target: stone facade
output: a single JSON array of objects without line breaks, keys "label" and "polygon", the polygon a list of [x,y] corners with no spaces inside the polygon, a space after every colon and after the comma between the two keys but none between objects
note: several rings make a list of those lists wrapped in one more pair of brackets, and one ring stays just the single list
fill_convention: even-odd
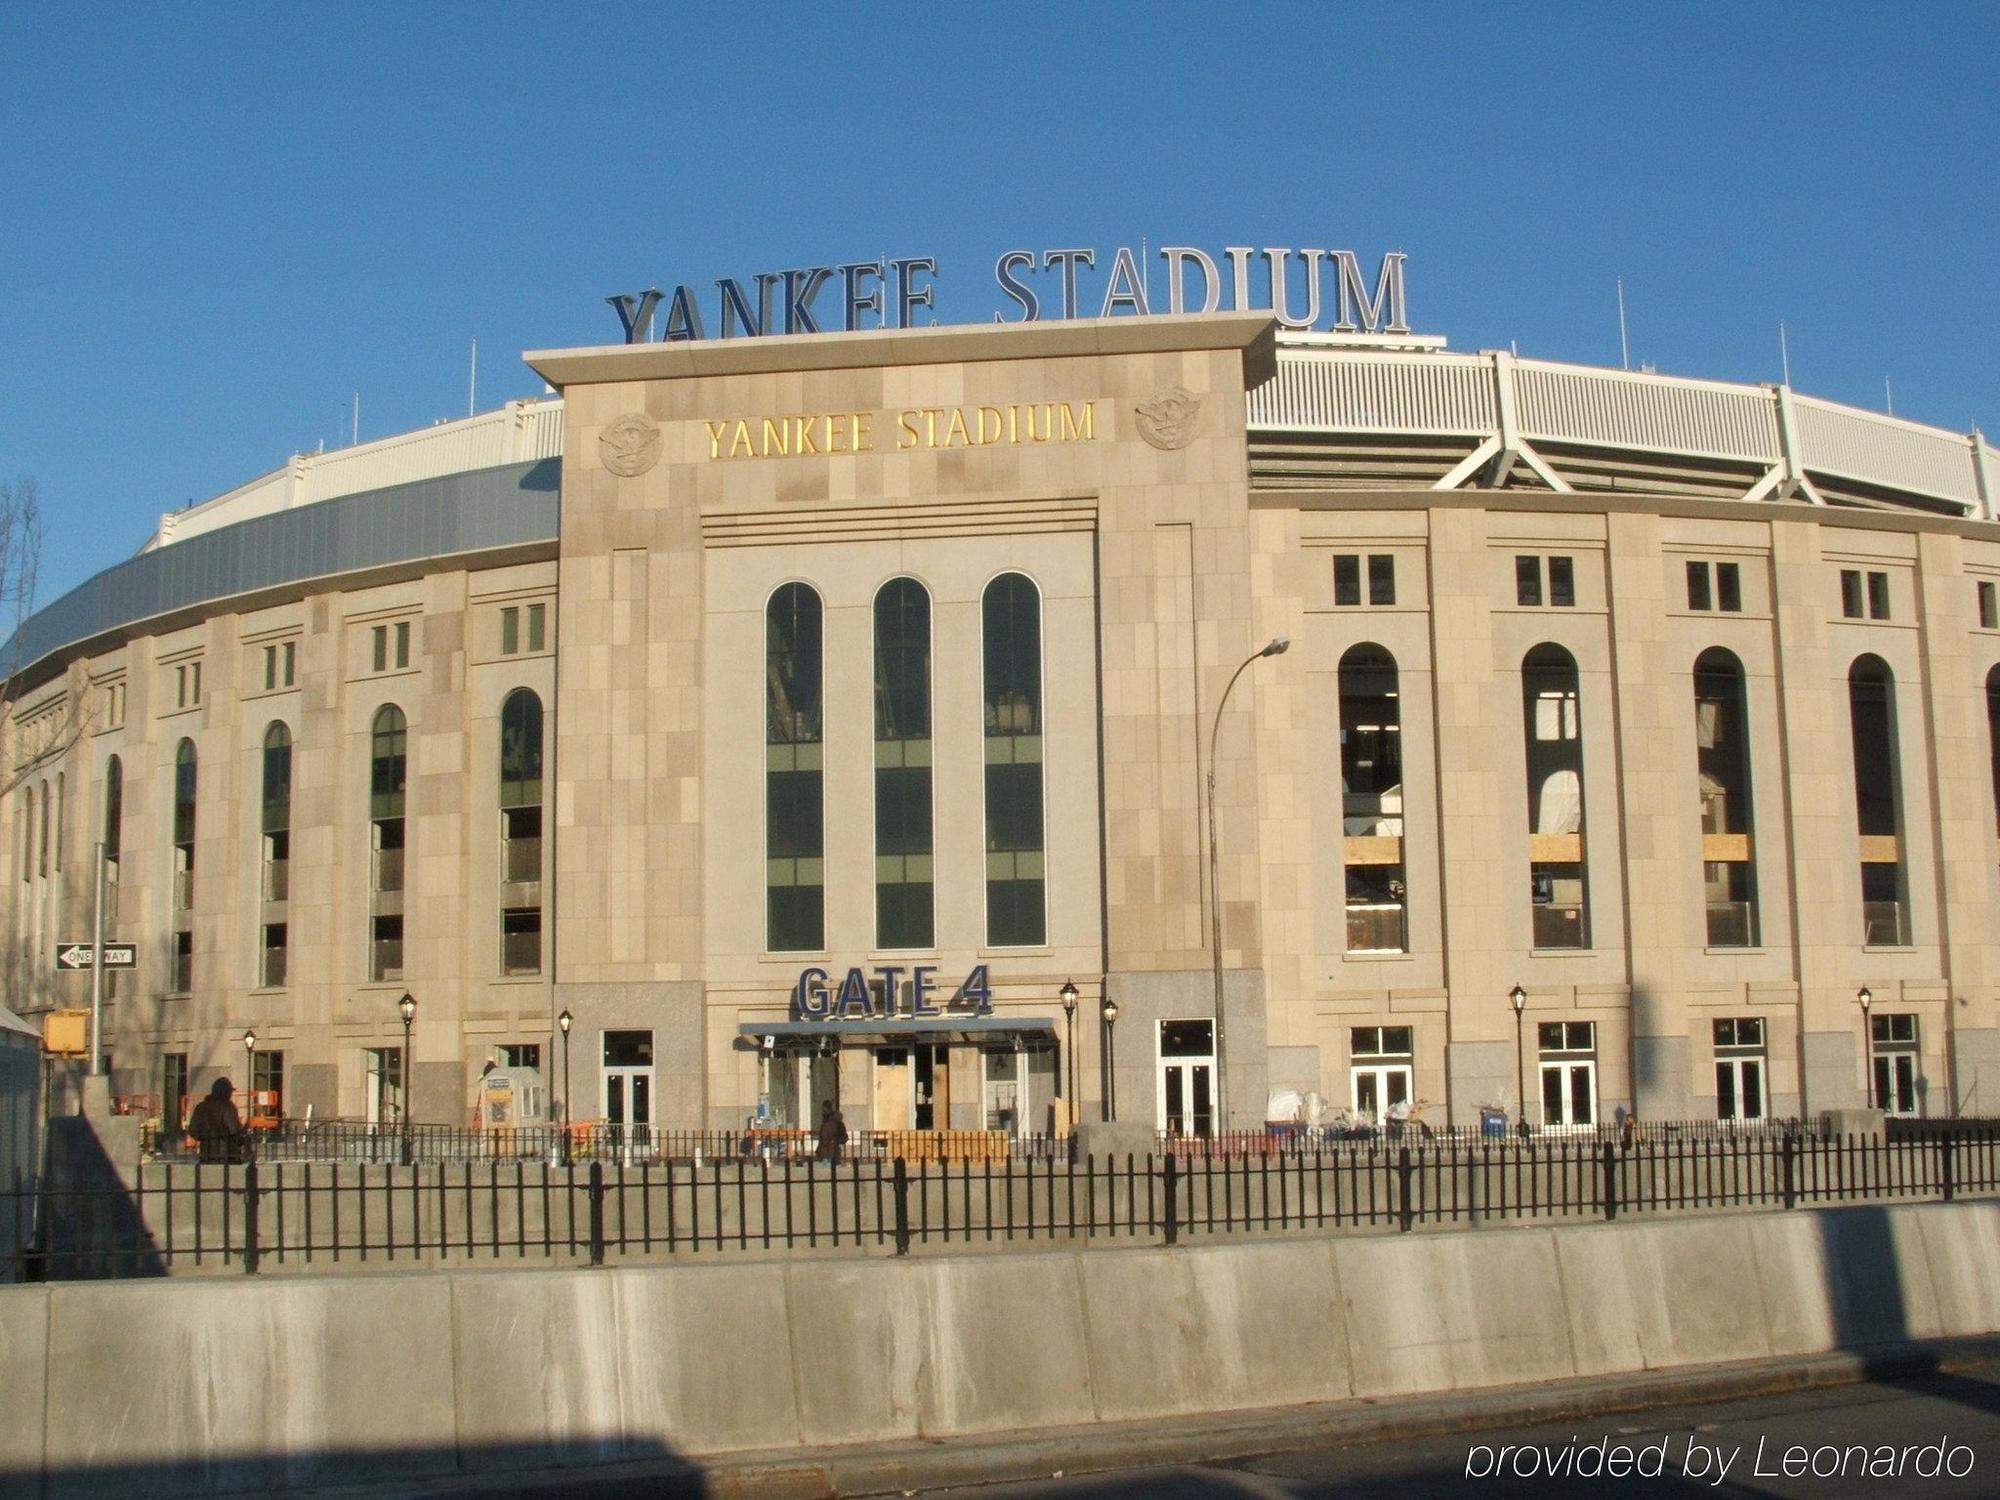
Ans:
[{"label": "stone facade", "polygon": [[[806,1069],[804,1101],[836,1087],[851,1125],[906,1124],[910,1035],[850,1026],[838,1055],[815,1065],[787,1027],[801,970],[933,966],[942,984],[987,967],[999,1063],[958,1034],[933,1085],[938,1128],[990,1125],[989,1066],[1017,1080],[1013,1125],[1043,1132],[1101,1113],[1110,1070],[1122,1119],[1166,1119],[1165,1026],[1213,1018],[1205,778],[1214,734],[1230,1124],[1257,1122],[1274,1087],[1358,1106],[1355,1044],[1409,1031],[1392,1063],[1441,1119],[1541,1105],[1542,1027],[1588,1022],[1591,1116],[1704,1117],[1717,1112],[1717,1021],[1756,1020],[1760,1109],[1774,1115],[1858,1105],[1869,1088],[1858,989],[1880,1017],[1907,1017],[1922,1108],[2000,1112],[1995,747],[1986,708],[2000,631],[1981,624],[1975,584],[2000,577],[1994,527],[1914,512],[1542,490],[1268,489],[1252,485],[1244,400],[1275,358],[1267,319],[1224,316],[579,350],[528,356],[565,397],[561,539],[542,556],[347,577],[101,647],[15,700],[16,744],[76,680],[89,707],[82,735],[0,803],[17,1010],[86,1002],[88,979],[48,973],[53,946],[88,936],[90,843],[102,836],[107,762],[120,758],[124,804],[114,933],[142,950],[106,1015],[116,1091],[158,1092],[163,1054],[186,1055],[193,1089],[244,1066],[243,1031],[285,1056],[286,1112],[355,1117],[370,1109],[367,1051],[400,1045],[399,997],[416,997],[412,1112],[426,1121],[464,1119],[480,1067],[502,1047],[534,1046],[560,1088],[556,1011],[570,1012],[574,1114],[606,1110],[605,1033],[648,1035],[650,1119],[667,1128],[738,1127],[773,1095],[773,1067]],[[1031,947],[988,945],[981,674],[983,590],[1009,571],[1033,580],[1040,606],[1047,939]],[[935,946],[915,953],[876,946],[872,614],[878,589],[914,577],[931,599]],[[765,606],[790,582],[824,601],[824,950],[766,950]],[[1349,875],[1387,845],[1356,826],[1341,785],[1341,662],[1363,646],[1393,659],[1399,736],[1399,944],[1358,945]],[[539,973],[504,975],[502,909],[510,899],[498,804],[501,703],[525,687],[545,709]],[[372,979],[371,725],[390,702],[408,717],[407,851],[400,978]],[[1693,662],[1718,647],[1741,663],[1751,828],[1705,835]],[[1865,652],[1889,668],[1900,774],[1894,845],[1865,841],[1858,823],[1848,673]],[[286,982],[263,986],[261,747],[273,721],[293,739]],[[1572,715],[1580,762],[1572,827],[1537,827],[1523,751],[1542,712]],[[173,984],[175,752],[185,738],[198,755],[190,985]],[[1755,942],[1713,944],[1703,865],[1749,853],[1755,864]],[[1537,946],[1552,904],[1529,867],[1577,847],[1587,947]],[[1864,944],[1862,866],[1889,846],[1903,873],[1908,930]],[[1575,695],[1553,709],[1523,697],[1523,659],[1549,644],[1575,663]],[[1336,558],[1392,559],[1393,603],[1337,595]],[[1147,437],[1141,409],[1176,391],[1199,403],[1178,447]],[[1521,561],[1561,558],[1566,601],[1522,602]],[[1687,570],[1729,564],[1736,608],[1694,607]],[[542,642],[503,652],[501,610],[547,606]],[[1844,613],[1842,573],[1884,579],[1884,617]],[[41,787],[60,805],[60,868],[40,873]],[[375,670],[375,630],[409,624],[409,662]],[[1278,635],[1291,649],[1247,669],[1216,726],[1215,707],[1238,665]],[[296,681],[266,689],[266,646],[296,645]],[[1081,993],[1073,1024],[1057,1003],[1066,980]]]}]

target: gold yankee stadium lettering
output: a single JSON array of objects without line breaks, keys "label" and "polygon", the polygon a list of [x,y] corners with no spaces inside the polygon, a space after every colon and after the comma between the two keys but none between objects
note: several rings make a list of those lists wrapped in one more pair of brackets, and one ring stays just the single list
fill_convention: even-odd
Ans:
[{"label": "gold yankee stadium lettering", "polygon": [[[895,450],[902,451],[1094,441],[1097,436],[1095,400],[1076,402],[1045,402],[904,409],[896,414]],[[703,421],[712,460],[861,454],[876,451],[873,412],[857,411]]]}]

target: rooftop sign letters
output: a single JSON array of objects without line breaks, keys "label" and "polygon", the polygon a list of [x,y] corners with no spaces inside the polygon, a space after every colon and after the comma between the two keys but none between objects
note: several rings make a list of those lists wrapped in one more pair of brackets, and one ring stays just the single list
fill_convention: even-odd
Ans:
[{"label": "rooftop sign letters", "polygon": [[[1403,252],[1384,254],[1371,284],[1355,251],[1341,249],[1225,247],[1220,261],[1199,246],[1163,246],[1164,280],[1158,285],[1145,253],[1121,245],[1105,259],[1101,287],[1084,284],[1084,272],[1097,274],[1099,252],[1090,248],[1006,250],[994,263],[995,284],[1006,302],[993,321],[1015,322],[1195,311],[1268,311],[1287,330],[1329,329],[1337,333],[1408,335]],[[685,285],[606,298],[619,317],[626,343],[692,341],[732,337],[914,327],[933,322],[939,261],[927,255],[826,265],[718,279],[712,296]]]}]

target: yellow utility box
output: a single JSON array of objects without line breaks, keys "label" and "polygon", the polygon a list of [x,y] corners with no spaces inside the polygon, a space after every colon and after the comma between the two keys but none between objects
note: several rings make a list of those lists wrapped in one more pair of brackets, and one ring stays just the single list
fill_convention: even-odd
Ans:
[{"label": "yellow utility box", "polygon": [[81,1009],[66,1009],[47,1012],[43,1018],[43,1039],[45,1051],[52,1054],[76,1057],[87,1056],[90,1011]]}]

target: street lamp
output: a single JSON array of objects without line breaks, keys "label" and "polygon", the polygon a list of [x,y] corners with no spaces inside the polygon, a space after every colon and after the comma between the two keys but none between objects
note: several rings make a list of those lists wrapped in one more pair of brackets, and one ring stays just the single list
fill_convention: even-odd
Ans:
[{"label": "street lamp", "polygon": [[1115,1038],[1114,1025],[1120,1011],[1117,1003],[1108,995],[1103,998],[1100,1008],[1103,1036],[1103,1061],[1104,1083],[1100,1117],[1107,1123],[1115,1118]]},{"label": "street lamp", "polygon": [[1216,745],[1222,715],[1231,691],[1245,670],[1259,658],[1282,654],[1289,649],[1289,637],[1278,636],[1243,661],[1233,673],[1217,705],[1212,724],[1207,775],[1208,837],[1216,1080],[1216,1115],[1224,1132],[1228,1129],[1226,1074],[1226,1029],[1223,987],[1221,909],[1216,804]]},{"label": "street lamp", "polygon": [[1524,1056],[1523,1045],[1524,1013],[1527,997],[1525,990],[1517,983],[1510,991],[1509,998],[1516,1018],[1517,1046],[1517,1098],[1520,1133],[1525,1136],[1528,1131],[1526,1108]]},{"label": "street lamp", "polygon": [[[242,1039],[246,1057],[244,1090],[246,1098],[250,1100],[250,1114],[254,1117],[255,1113],[254,1086],[254,1053],[257,1040],[254,1031],[246,1029]],[[246,1126],[243,1139],[247,1140],[247,1122],[242,1122]]]},{"label": "street lamp", "polygon": [[1079,1000],[1079,992],[1073,982],[1067,980],[1059,993],[1062,1007],[1066,1018],[1066,1051],[1068,1063],[1068,1112],[1070,1126],[1074,1129],[1078,1118],[1077,1077],[1075,1046],[1075,1017]]},{"label": "street lamp", "polygon": [[1867,1107],[1872,1110],[1875,1106],[1872,1047],[1872,1032],[1870,1028],[1870,1014],[1872,1003],[1872,991],[1865,985],[1859,989],[1857,997],[1864,1019],[1864,1068],[1867,1091]]},{"label": "street lamp", "polygon": [[417,1003],[407,991],[398,1003],[403,1029],[403,1045],[399,1066],[402,1122],[402,1138],[401,1151],[403,1166],[411,1165],[413,1156],[412,1127],[410,1107],[411,1035]]},{"label": "street lamp", "polygon": [[557,1023],[562,1036],[563,1064],[563,1089],[562,1093],[563,1111],[562,1158],[565,1165],[569,1164],[571,1147],[570,1058],[570,1034],[574,1019],[571,1012],[566,1008],[558,1016]]}]

